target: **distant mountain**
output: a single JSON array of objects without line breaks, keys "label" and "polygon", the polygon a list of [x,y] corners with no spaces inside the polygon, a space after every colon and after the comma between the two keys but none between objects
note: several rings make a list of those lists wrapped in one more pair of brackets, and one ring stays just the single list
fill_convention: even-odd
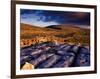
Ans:
[{"label": "distant mountain", "polygon": [[64,24],[62,25],[52,25],[45,27],[47,28],[58,29],[59,30],[67,28],[78,28],[85,29],[89,29],[89,26],[77,25],[68,24]]},{"label": "distant mountain", "polygon": [[47,26],[46,28],[50,28],[54,29],[61,30],[61,28],[57,26],[60,26],[58,25],[49,25],[51,26]]}]

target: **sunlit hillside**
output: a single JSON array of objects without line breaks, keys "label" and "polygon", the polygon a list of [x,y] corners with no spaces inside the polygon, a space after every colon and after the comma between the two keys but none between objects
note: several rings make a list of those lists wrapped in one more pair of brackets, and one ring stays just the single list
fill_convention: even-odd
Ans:
[{"label": "sunlit hillside", "polygon": [[75,44],[88,45],[89,47],[90,41],[90,29],[81,28],[74,25],[69,24],[67,25],[55,25],[44,27],[33,26],[31,25],[21,23],[20,29],[21,33],[21,47],[28,46],[36,43],[45,42],[49,41],[59,43],[71,44]]}]

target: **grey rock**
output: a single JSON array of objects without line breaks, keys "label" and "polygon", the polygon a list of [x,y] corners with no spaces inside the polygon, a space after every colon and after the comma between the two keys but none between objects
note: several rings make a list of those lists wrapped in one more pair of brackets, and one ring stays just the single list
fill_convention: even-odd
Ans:
[{"label": "grey rock", "polygon": [[35,67],[36,68],[54,68],[58,67],[56,68],[65,67],[71,67],[69,66],[73,67],[86,66],[90,66],[90,50],[89,46],[85,46],[71,45],[63,44],[59,44],[55,45],[57,44],[50,42],[43,42],[45,43],[36,44],[22,48],[21,47],[20,62],[22,67],[25,63],[26,62],[33,64]]}]

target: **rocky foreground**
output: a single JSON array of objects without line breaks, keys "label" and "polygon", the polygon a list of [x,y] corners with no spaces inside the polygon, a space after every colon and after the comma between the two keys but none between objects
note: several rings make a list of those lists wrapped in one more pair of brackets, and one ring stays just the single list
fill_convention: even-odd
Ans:
[{"label": "rocky foreground", "polygon": [[25,64],[27,62],[33,65],[35,69],[42,68],[55,68],[70,67],[75,67],[86,66],[90,66],[90,51],[89,47],[82,46],[78,45],[71,45],[61,44],[57,44],[50,42],[43,42],[45,43],[41,43],[29,46],[22,48],[21,49],[20,60],[21,68],[22,70],[22,68]]}]

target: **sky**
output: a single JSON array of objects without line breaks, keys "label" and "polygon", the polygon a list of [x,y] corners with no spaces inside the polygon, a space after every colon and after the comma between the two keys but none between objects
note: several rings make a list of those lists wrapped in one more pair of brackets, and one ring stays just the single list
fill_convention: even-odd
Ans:
[{"label": "sky", "polygon": [[86,12],[77,12],[63,11],[55,11],[45,10],[41,10],[27,9],[21,9],[20,12],[21,23],[23,23],[37,26],[44,27],[52,25],[56,25],[69,24],[81,25],[82,27],[85,26],[90,26],[90,13]]}]

